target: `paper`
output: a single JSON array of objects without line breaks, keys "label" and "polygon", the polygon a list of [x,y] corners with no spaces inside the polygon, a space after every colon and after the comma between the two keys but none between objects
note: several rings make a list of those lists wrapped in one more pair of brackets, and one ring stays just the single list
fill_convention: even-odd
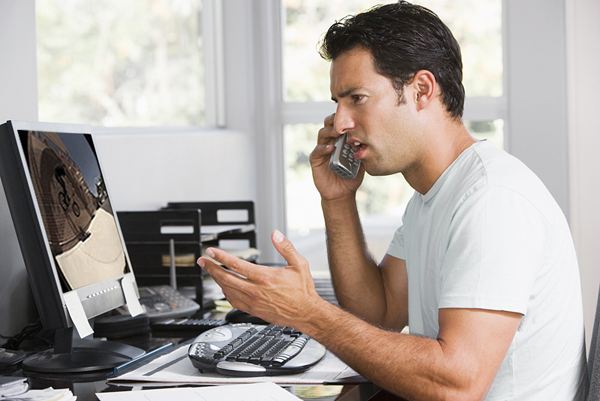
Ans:
[{"label": "paper", "polygon": [[63,296],[70,316],[80,337],[82,339],[94,333],[94,332],[90,325],[80,300],[76,291],[69,291],[71,292],[64,293]]},{"label": "paper", "polygon": [[305,384],[307,385],[356,383],[367,382],[365,379],[328,351],[323,359],[316,365],[307,371],[300,374],[262,377],[238,377],[224,376],[217,373],[201,373],[192,364],[187,355],[188,346],[180,346],[171,352],[157,358],[149,363],[109,381],[146,382],[159,382],[163,385],[167,384],[221,384],[271,382],[283,385]]},{"label": "paper", "polygon": [[126,274],[121,281],[121,286],[122,286],[128,310],[132,317],[136,316],[143,313],[144,311],[140,303],[133,286],[133,276],[130,274]]},{"label": "paper", "polygon": [[248,225],[201,225],[201,234],[219,234],[236,232],[237,233],[244,233],[252,231],[256,228],[252,223]]},{"label": "paper", "polygon": [[29,389],[29,383],[26,377],[0,376],[0,399],[2,399],[9,396],[21,394],[25,392]]},{"label": "paper", "polygon": [[54,389],[50,387],[42,390],[30,390],[23,394],[15,396],[8,398],[9,400],[16,401],[75,401],[77,398],[72,393],[69,389]]},{"label": "paper", "polygon": [[195,388],[179,388],[121,392],[99,393],[95,394],[100,401],[156,401],[187,400],[210,401],[247,401],[264,400],[297,401],[301,399],[273,383],[259,383],[257,384],[243,384],[211,387]]}]

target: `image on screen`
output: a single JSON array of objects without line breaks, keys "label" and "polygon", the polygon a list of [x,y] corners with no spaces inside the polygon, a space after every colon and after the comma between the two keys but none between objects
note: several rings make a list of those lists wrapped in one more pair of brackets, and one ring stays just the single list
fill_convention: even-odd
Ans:
[{"label": "image on screen", "polygon": [[28,131],[20,130],[19,135],[51,251],[54,258],[64,291],[70,291],[90,284],[121,275],[128,272],[127,261],[110,202],[108,198],[93,142],[89,134],[81,135],[56,132]]}]

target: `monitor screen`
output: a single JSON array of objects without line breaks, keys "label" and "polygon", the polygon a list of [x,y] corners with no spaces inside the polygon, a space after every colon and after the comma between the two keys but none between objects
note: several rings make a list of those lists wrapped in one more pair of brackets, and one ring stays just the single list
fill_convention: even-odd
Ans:
[{"label": "monitor screen", "polygon": [[107,279],[119,276],[129,271],[114,215],[106,190],[98,160],[90,134],[40,131],[34,130],[18,130],[19,137],[51,252],[57,267],[63,292],[80,288]]},{"label": "monitor screen", "polygon": [[[61,343],[60,354],[73,354],[69,337],[75,326],[81,337],[86,337],[91,329],[83,335],[80,327],[89,328],[88,320],[126,304],[139,306],[137,288],[117,220],[112,207],[89,126],[77,125],[10,121],[0,126],[0,174],[34,297],[43,326],[47,329],[56,329],[57,341]],[[102,356],[96,361],[81,352],[76,359],[63,355],[66,359],[53,367],[55,357],[52,353],[36,360],[40,366],[33,368],[42,371],[64,371],[100,369],[119,363],[117,359],[108,361]],[[103,343],[99,349],[107,348]]]}]

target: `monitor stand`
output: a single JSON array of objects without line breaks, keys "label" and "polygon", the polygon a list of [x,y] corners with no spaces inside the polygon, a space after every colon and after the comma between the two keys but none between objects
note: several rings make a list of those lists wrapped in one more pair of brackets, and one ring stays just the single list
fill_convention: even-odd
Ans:
[{"label": "monitor stand", "polygon": [[84,373],[112,369],[144,354],[144,350],[129,345],[113,342],[97,340],[73,339],[73,327],[66,329],[57,329],[55,336],[55,348],[44,351],[27,357],[22,363],[23,370],[40,373]]}]

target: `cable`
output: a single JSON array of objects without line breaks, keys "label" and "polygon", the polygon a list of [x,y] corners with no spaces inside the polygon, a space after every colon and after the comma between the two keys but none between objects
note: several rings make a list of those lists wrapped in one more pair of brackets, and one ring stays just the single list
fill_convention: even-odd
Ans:
[{"label": "cable", "polygon": [[21,342],[30,337],[35,339],[40,340],[46,344],[53,345],[50,341],[43,337],[39,335],[43,328],[40,318],[36,322],[27,324],[20,333],[12,337],[8,337],[2,336],[2,338],[8,338],[5,344],[2,345],[2,347],[8,349],[15,350],[19,349]]}]

